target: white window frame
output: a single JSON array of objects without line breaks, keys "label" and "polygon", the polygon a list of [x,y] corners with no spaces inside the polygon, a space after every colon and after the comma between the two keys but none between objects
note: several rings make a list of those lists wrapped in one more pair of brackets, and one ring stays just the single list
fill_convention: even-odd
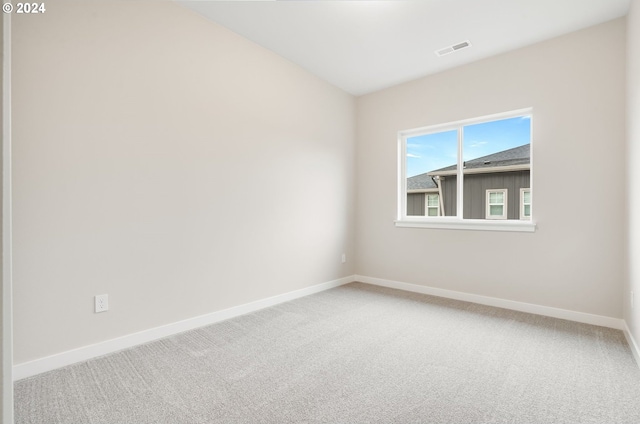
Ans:
[{"label": "white window frame", "polygon": [[[427,193],[429,192],[425,193],[425,216],[430,217],[434,217],[430,215],[429,214],[429,210],[431,207],[431,209],[435,208],[436,212],[436,216],[440,216],[440,198],[439,193]],[[429,203],[429,196],[436,196],[439,203],[435,206],[430,206]]]},{"label": "white window frame", "polygon": [[[498,220],[506,220],[508,216],[508,189],[487,189],[486,191],[485,202],[486,206],[485,213],[485,219]],[[490,195],[493,193],[503,193],[503,199],[502,203],[490,203]],[[499,205],[503,207],[501,215],[491,215],[490,208],[495,205]]]},{"label": "white window frame", "polygon": [[[533,118],[533,108],[526,108],[508,112],[493,114],[471,119],[467,119],[443,124],[433,125],[398,132],[398,177],[396,227],[455,229],[501,231],[534,232],[536,227],[533,217],[528,220],[488,219],[463,219],[463,199],[464,173],[462,156],[463,140],[463,127],[470,125],[523,116],[529,116]],[[407,184],[406,180],[407,152],[406,144],[408,138],[423,135],[443,132],[453,130],[458,130],[458,136],[457,191],[457,207],[456,216],[441,216],[436,217],[422,216],[410,216],[406,215],[407,199]],[[533,173],[533,148],[529,168]],[[533,145],[533,126],[532,124],[530,141]]]},{"label": "white window frame", "polygon": [[[520,220],[531,220],[531,214],[532,216],[531,210],[532,200],[531,189],[529,188],[521,188],[520,191]],[[525,203],[524,199],[524,195],[525,191],[529,193],[529,203]],[[525,214],[525,205],[528,205],[530,213],[527,217]]]}]

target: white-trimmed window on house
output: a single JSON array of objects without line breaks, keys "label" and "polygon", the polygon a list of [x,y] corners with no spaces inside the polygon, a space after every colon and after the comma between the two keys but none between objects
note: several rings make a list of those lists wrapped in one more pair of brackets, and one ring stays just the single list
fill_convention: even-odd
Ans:
[{"label": "white-trimmed window on house", "polygon": [[399,132],[398,218],[395,225],[402,226],[449,228],[468,228],[473,225],[479,229],[492,229],[524,231],[534,231],[532,220],[531,184],[532,166],[531,154],[532,114],[531,108]]},{"label": "white-trimmed window on house", "polygon": [[494,190],[490,189],[486,191],[486,210],[485,219],[507,219],[507,212],[508,206],[507,202],[508,194],[508,190],[504,189]]},{"label": "white-trimmed window on house", "polygon": [[430,216],[434,217],[440,215],[440,209],[439,194],[426,194],[426,216]]},{"label": "white-trimmed window on house", "polygon": [[520,188],[520,220],[531,220],[531,190],[528,188]]}]

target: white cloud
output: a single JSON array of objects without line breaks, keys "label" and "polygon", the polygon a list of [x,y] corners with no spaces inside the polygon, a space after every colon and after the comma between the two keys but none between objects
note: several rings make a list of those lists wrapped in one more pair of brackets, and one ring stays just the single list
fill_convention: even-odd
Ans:
[{"label": "white cloud", "polygon": [[414,158],[420,158],[421,156],[409,153],[407,153],[407,157]]},{"label": "white cloud", "polygon": [[486,141],[476,141],[478,142],[473,142],[468,146],[472,148],[474,147],[477,147],[488,144],[488,142]]}]

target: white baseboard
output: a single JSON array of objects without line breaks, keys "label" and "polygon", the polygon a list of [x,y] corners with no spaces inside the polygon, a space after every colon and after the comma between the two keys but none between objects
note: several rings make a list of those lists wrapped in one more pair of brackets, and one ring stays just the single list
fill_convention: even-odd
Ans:
[{"label": "white baseboard", "polygon": [[583,323],[623,330],[624,325],[624,321],[621,319],[562,309],[551,307],[503,299],[449,290],[401,282],[358,275],[354,279],[359,282],[402,290],[480,304],[524,312]]},{"label": "white baseboard", "polygon": [[53,355],[13,366],[13,377],[15,381],[76,363],[84,361],[163,338],[179,333],[212,324],[292,300],[343,285],[355,281],[355,276],[349,276],[260,300],[219,311],[143,331]]},{"label": "white baseboard", "polygon": [[634,338],[626,322],[627,321],[623,321],[623,332],[632,352],[637,364],[640,368],[640,347]]}]

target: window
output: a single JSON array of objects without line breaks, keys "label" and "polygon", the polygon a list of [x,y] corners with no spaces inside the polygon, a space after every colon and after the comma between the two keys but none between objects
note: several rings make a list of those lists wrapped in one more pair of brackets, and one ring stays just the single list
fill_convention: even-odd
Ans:
[{"label": "window", "polygon": [[426,216],[439,216],[440,214],[439,210],[440,210],[439,198],[439,194],[426,194]]},{"label": "window", "polygon": [[486,190],[486,219],[507,219],[507,201],[508,189],[503,189],[499,190]]},{"label": "window", "polygon": [[521,188],[520,193],[520,220],[531,220],[531,190],[528,188]]},{"label": "window", "polygon": [[418,227],[489,229],[523,231],[534,231],[535,226],[531,220],[531,175],[532,171],[531,152],[531,108],[516,111],[399,132],[399,151],[398,205],[397,226]]}]

